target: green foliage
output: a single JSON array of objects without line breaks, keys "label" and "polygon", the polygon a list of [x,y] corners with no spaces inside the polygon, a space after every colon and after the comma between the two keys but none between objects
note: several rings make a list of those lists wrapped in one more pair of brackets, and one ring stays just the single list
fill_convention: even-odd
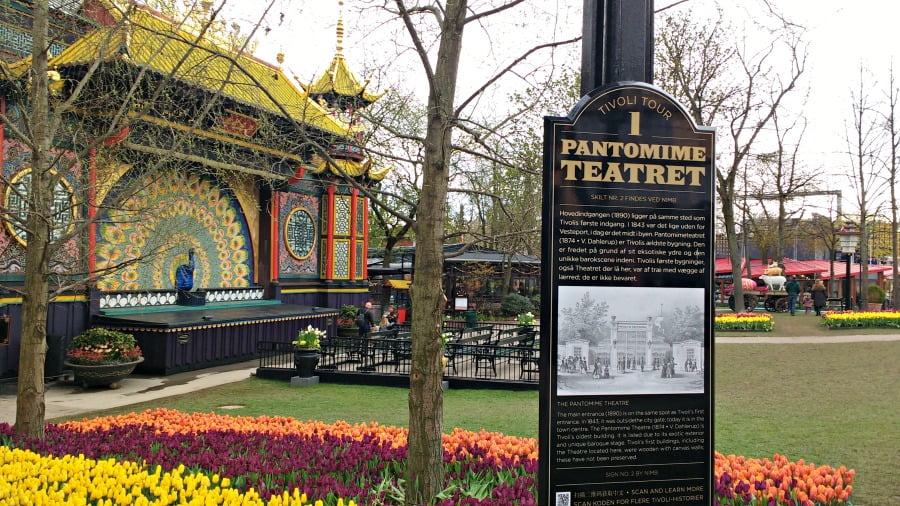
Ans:
[{"label": "green foliage", "polygon": [[133,361],[141,356],[140,348],[136,344],[136,340],[132,334],[104,328],[90,328],[74,338],[67,354],[67,358],[71,363],[89,365],[110,364]]},{"label": "green foliage", "polygon": [[298,349],[312,349],[317,350],[321,348],[321,339],[326,338],[326,332],[310,325],[305,329],[301,329],[298,333],[298,337],[291,344]]},{"label": "green foliage", "polygon": [[346,304],[342,305],[339,311],[339,319],[349,319],[353,320],[357,315],[359,311],[359,308],[353,305]]},{"label": "green foliage", "polygon": [[126,333],[104,328],[90,328],[74,338],[72,342],[71,348],[82,348],[107,346],[126,349],[133,349],[136,343],[133,335]]},{"label": "green foliage", "polygon": [[510,316],[532,311],[532,303],[528,298],[516,293],[508,293],[501,303],[501,309],[503,313]]},{"label": "green foliage", "polygon": [[883,289],[879,286],[875,284],[869,284],[867,287],[867,301],[871,303],[883,303],[885,299],[885,293]]},{"label": "green foliage", "polygon": [[355,326],[355,319],[359,312],[359,308],[353,305],[346,304],[341,306],[338,317],[338,324],[342,326]]},{"label": "green foliage", "polygon": [[520,325],[535,325],[535,317],[533,313],[529,311],[525,313],[519,314],[517,317],[517,323]]}]

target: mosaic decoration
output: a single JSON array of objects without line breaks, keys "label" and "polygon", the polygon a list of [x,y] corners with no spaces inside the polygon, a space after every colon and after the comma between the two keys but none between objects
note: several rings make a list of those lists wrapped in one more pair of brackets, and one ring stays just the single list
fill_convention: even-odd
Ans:
[{"label": "mosaic decoration", "polygon": [[[24,231],[9,221],[3,220],[4,226],[0,227],[0,274],[24,275],[25,262]],[[5,179],[12,180],[18,176],[20,182],[31,163],[31,153],[22,143],[6,138],[2,144],[3,156],[2,174]],[[83,254],[79,241],[74,238],[65,242],[50,260],[50,271],[56,273],[78,272],[83,271]],[[70,197],[81,170],[80,164],[76,161],[64,173],[63,181],[60,185],[56,209],[60,215],[66,214],[70,223],[75,217],[74,211],[60,206],[70,204],[62,198],[63,187]],[[13,106],[7,112],[14,117]],[[60,212],[64,209],[71,212],[70,214]],[[4,204],[15,204],[6,200]],[[7,187],[4,196],[10,192]],[[63,156],[71,156],[64,151]]]},{"label": "mosaic decoration", "polygon": [[101,280],[97,285],[104,291],[172,290],[177,267],[187,262],[188,248],[195,248],[194,286],[201,289],[249,287],[252,281],[253,264],[251,243],[245,219],[238,203],[230,191],[219,186],[212,180],[193,174],[166,172],[155,178],[144,176],[143,190],[126,201],[120,208],[110,212],[108,219],[99,224],[96,263],[98,269],[135,261]]},{"label": "mosaic decoration", "polygon": [[[163,291],[161,292],[117,293],[110,293],[102,294],[99,298],[99,309],[131,308],[150,306],[173,305],[177,300],[177,291]],[[230,302],[243,301],[263,300],[263,288],[250,288],[246,289],[206,290],[206,303]]]},{"label": "mosaic decoration", "polygon": [[[318,278],[317,270],[319,263],[318,245],[320,241],[317,224],[320,218],[318,211],[319,207],[319,198],[311,195],[280,192],[277,194],[278,204],[278,221],[281,233],[279,240],[279,275],[300,275]],[[291,218],[293,217],[296,224],[302,217],[304,222],[307,216],[312,228],[312,244],[309,243],[308,227],[304,227],[307,231],[302,232],[296,230],[292,231]],[[290,246],[293,241],[294,245]]]},{"label": "mosaic decoration", "polygon": [[356,242],[355,263],[356,266],[355,279],[363,279],[363,270],[364,262],[363,258],[364,254],[363,242],[364,241],[360,240]]},{"label": "mosaic decoration", "polygon": [[334,234],[340,236],[350,236],[351,204],[351,200],[349,196],[335,196],[335,203]]},{"label": "mosaic decoration", "polygon": [[299,207],[292,210],[288,216],[284,226],[284,242],[290,254],[296,258],[301,260],[307,258],[312,252],[316,243],[316,236],[317,232],[310,211],[303,207]]},{"label": "mosaic decoration", "polygon": [[[51,215],[53,219],[51,231],[51,240],[59,240],[64,234],[68,232],[76,218],[74,197],[71,185],[64,179],[59,179],[53,189],[53,194],[51,206]],[[21,198],[29,193],[32,182],[32,169],[26,167],[14,175],[4,194],[4,206],[8,214],[17,216],[19,220],[24,221],[27,217],[28,200]],[[10,220],[5,222],[8,230],[17,241],[24,246],[27,246],[27,232],[16,223]]]},{"label": "mosaic decoration", "polygon": [[349,279],[350,246],[349,240],[334,240],[334,254],[333,277],[335,279]]},{"label": "mosaic decoration", "polygon": [[363,238],[365,229],[364,227],[365,215],[365,207],[366,200],[361,198],[357,200],[356,217],[356,236],[359,238]]},{"label": "mosaic decoration", "polygon": [[[24,56],[30,54],[32,47],[32,34],[0,24],[0,40],[4,41],[3,47],[10,52]],[[58,56],[67,46],[52,41],[49,46],[48,51],[52,57]]]}]

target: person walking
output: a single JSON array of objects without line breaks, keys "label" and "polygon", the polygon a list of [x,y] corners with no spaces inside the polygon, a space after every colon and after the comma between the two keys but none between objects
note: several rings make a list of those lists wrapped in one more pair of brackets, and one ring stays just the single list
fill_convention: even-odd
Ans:
[{"label": "person walking", "polygon": [[791,316],[794,316],[796,308],[798,297],[801,291],[801,288],[799,283],[793,276],[789,276],[785,287],[788,297],[788,301],[790,313]]},{"label": "person walking", "polygon": [[811,293],[805,291],[802,296],[802,303],[804,307],[806,316],[811,313],[813,305],[813,301]]},{"label": "person walking", "polygon": [[821,316],[821,313],[827,302],[827,292],[823,282],[821,280],[817,280],[814,284],[811,291],[812,295],[814,312],[817,316]]},{"label": "person walking", "polygon": [[359,312],[357,317],[358,335],[361,338],[367,338],[375,325],[375,322],[372,316],[372,302],[366,302],[364,307]]}]

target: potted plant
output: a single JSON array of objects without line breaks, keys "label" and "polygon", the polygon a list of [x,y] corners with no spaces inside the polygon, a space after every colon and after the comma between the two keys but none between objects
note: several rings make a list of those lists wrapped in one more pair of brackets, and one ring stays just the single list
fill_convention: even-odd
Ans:
[{"label": "potted plant", "polygon": [[108,386],[112,388],[117,388],[120,381],[133,372],[136,366],[144,360],[141,351],[132,334],[104,328],[90,328],[74,338],[67,352],[64,364],[74,372],[74,382],[86,388],[92,386]]},{"label": "potted plant", "polygon": [[875,284],[869,284],[867,287],[867,300],[868,304],[867,309],[869,311],[880,311],[885,299],[885,292],[881,287]]},{"label": "potted plant", "polygon": [[339,312],[337,324],[338,324],[337,332],[339,337],[356,337],[358,334],[358,327],[356,323],[356,318],[359,312],[359,308],[352,305],[346,304],[341,306]]},{"label": "potted plant", "polygon": [[305,329],[301,329],[298,333],[297,338],[293,341],[295,366],[297,370],[298,376],[302,378],[314,376],[315,369],[319,359],[319,351],[321,347],[321,340],[325,338],[326,332],[310,325]]},{"label": "potted plant", "polygon": [[455,350],[452,351],[448,350],[448,344],[454,339],[454,334],[450,332],[444,332],[441,334],[442,356],[441,355],[442,370],[446,372],[448,364],[450,360],[450,356],[448,356],[448,353],[455,353]]},{"label": "potted plant", "polygon": [[522,313],[517,316],[517,323],[524,328],[519,331],[531,331],[535,323],[535,316],[530,311],[528,312]]}]

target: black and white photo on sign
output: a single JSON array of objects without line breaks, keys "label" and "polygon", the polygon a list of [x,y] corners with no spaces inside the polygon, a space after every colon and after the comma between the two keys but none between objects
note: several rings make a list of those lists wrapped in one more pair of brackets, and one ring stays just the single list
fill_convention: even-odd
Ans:
[{"label": "black and white photo on sign", "polygon": [[704,393],[704,321],[704,290],[699,288],[612,287],[559,286],[557,322],[556,379],[558,395],[669,394]]}]

